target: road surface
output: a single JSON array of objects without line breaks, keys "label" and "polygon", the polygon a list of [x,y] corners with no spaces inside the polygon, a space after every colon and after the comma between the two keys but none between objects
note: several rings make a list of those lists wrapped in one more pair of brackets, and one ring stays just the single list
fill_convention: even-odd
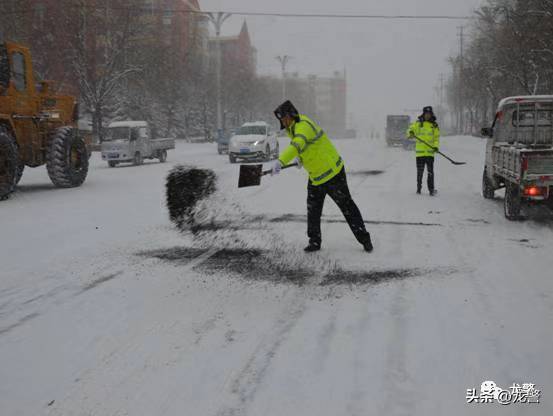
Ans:
[{"label": "road surface", "polygon": [[[553,415],[553,221],[547,218],[511,223],[504,219],[501,192],[491,202],[480,197],[484,143],[475,137],[443,138],[442,150],[469,164],[460,168],[438,159],[436,168],[439,196],[416,195],[414,154],[365,139],[336,141],[347,165],[349,185],[373,237],[375,251],[368,255],[354,239],[332,201],[327,200],[323,220],[323,251],[304,255],[306,174],[292,168],[275,178],[265,177],[261,187],[237,190],[237,166],[217,154],[215,144],[179,144],[166,163],[148,162],[141,166],[122,166],[111,169],[94,154],[87,182],[80,189],[54,190],[43,168],[26,171],[17,193],[0,204],[0,407],[2,415],[176,415]],[[164,177],[176,162],[213,169],[219,177],[218,191],[205,205],[205,216],[225,226],[193,235],[173,229],[164,206]],[[540,404],[467,404],[467,388],[480,392],[481,382],[492,380],[505,390],[514,383],[533,383],[543,392]]]}]

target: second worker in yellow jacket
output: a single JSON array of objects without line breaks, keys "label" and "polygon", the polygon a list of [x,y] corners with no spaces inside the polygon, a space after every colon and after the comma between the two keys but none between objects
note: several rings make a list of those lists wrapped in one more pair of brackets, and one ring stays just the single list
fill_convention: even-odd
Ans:
[{"label": "second worker in yellow jacket", "polygon": [[436,195],[434,168],[434,154],[439,151],[440,137],[440,130],[431,105],[423,108],[423,114],[409,128],[407,132],[409,139],[417,141],[415,149],[416,153],[417,179],[417,194],[421,194],[422,183],[425,167],[427,167],[427,183],[429,192],[432,196]]}]

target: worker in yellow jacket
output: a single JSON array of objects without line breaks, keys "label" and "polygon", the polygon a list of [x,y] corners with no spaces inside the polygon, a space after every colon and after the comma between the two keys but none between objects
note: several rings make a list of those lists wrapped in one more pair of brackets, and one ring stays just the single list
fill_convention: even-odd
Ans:
[{"label": "worker in yellow jacket", "polygon": [[434,196],[437,192],[435,188],[434,161],[434,154],[439,151],[440,137],[440,131],[436,117],[431,106],[423,107],[423,113],[409,128],[407,132],[408,139],[416,141],[416,146],[417,186],[417,194],[421,194],[422,183],[425,167],[427,167],[427,184],[430,195]]},{"label": "worker in yellow jacket", "polygon": [[318,251],[321,247],[321,217],[325,198],[327,194],[333,199],[342,212],[356,238],[363,246],[367,252],[371,252],[373,248],[370,235],[365,226],[362,216],[349,191],[343,160],[330,140],[321,128],[305,115],[301,115],[290,101],[286,101],[275,110],[275,115],[280,122],[281,129],[285,129],[291,140],[290,145],[281,153],[272,170],[273,175],[280,173],[281,168],[297,159],[299,164],[309,173],[308,185],[307,214],[309,244],[304,250],[308,252]]}]

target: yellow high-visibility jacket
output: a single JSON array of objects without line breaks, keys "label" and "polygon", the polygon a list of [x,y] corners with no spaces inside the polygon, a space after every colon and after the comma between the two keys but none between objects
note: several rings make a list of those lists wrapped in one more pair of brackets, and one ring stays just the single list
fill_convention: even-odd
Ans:
[{"label": "yellow high-visibility jacket", "polygon": [[[416,141],[416,157],[429,156],[433,157],[435,155],[435,151],[432,147],[439,149],[440,141],[440,130],[438,124],[431,122],[418,120],[412,123],[407,132],[407,137]],[[428,143],[430,146],[423,143],[415,138],[410,138],[411,133]]]},{"label": "yellow high-visibility jacket", "polygon": [[344,168],[344,163],[340,155],[330,140],[321,128],[314,122],[305,115],[300,115],[300,121],[295,122],[287,129],[287,133],[291,140],[290,145],[280,154],[279,161],[284,165],[290,164],[294,159],[298,158],[308,173],[311,183],[316,186],[326,183],[338,174]]}]

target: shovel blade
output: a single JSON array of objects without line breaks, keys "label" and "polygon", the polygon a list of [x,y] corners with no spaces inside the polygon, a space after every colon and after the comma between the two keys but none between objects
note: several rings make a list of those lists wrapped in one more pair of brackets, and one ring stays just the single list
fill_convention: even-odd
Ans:
[{"label": "shovel blade", "polygon": [[241,165],[240,168],[239,181],[238,186],[239,188],[255,186],[259,186],[261,183],[261,179],[263,175],[263,167],[262,163],[257,165]]}]

